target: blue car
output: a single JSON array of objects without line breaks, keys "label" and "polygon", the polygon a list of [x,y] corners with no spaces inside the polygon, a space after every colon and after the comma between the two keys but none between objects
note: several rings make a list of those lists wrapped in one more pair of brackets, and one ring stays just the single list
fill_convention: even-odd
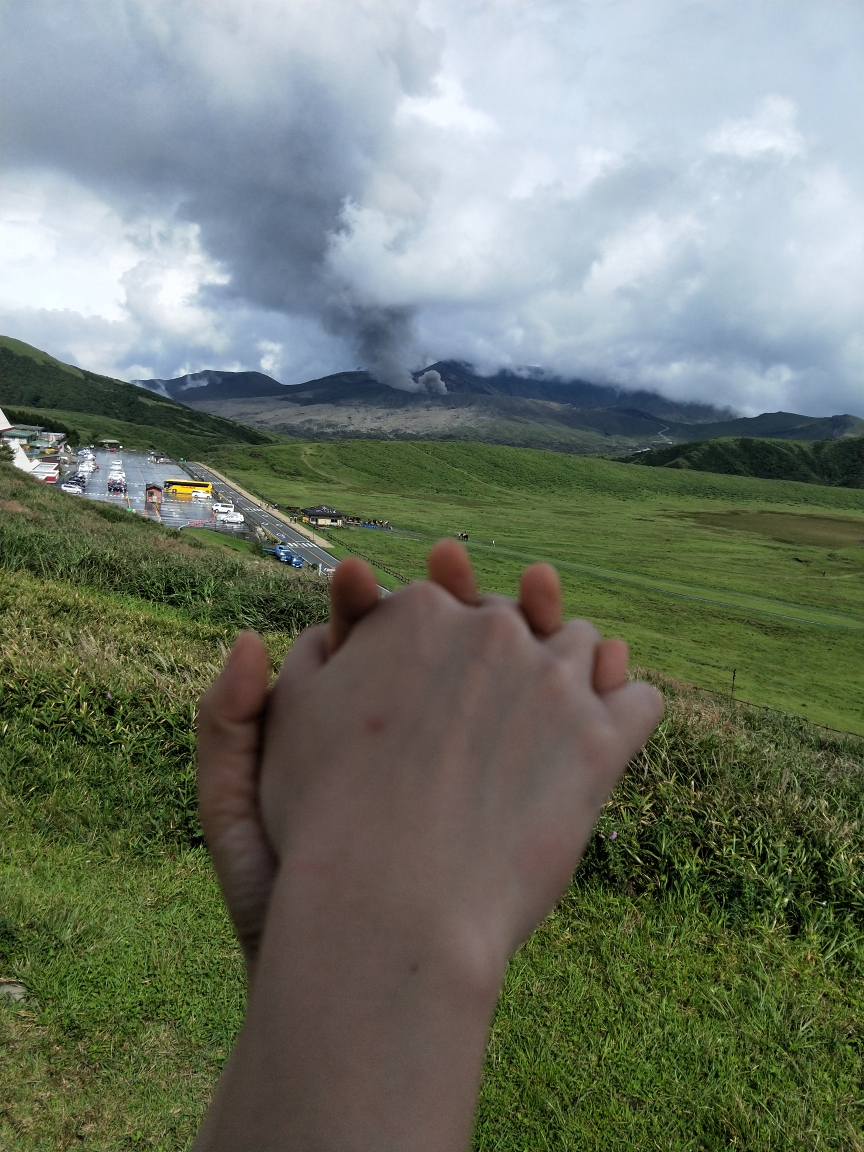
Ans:
[{"label": "blue car", "polygon": [[289,545],[281,543],[276,545],[274,550],[277,558],[280,562],[290,564],[292,567],[303,568],[303,561],[302,557],[293,551]]}]

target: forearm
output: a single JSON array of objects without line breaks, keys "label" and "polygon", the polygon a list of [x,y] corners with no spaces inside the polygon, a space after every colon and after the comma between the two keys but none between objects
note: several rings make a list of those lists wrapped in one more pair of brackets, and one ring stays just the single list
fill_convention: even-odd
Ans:
[{"label": "forearm", "polygon": [[362,891],[352,899],[338,896],[326,881],[293,878],[284,872],[277,882],[244,1025],[195,1147],[200,1150],[273,1149],[332,1150],[336,1152],[444,1152],[469,1146],[487,1034],[504,965],[472,954],[471,944],[437,932],[406,910],[365,903]]}]

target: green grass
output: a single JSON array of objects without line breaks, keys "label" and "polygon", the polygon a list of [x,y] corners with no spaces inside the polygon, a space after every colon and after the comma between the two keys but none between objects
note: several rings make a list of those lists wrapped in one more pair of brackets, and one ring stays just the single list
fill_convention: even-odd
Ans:
[{"label": "green grass", "polygon": [[428,546],[439,536],[465,530],[482,589],[514,594],[522,567],[535,558],[558,564],[567,614],[588,616],[606,633],[627,638],[637,662],[674,678],[719,691],[730,691],[734,669],[737,694],[750,701],[804,716],[835,728],[864,732],[864,631],[864,523],[861,492],[836,487],[680,470],[641,468],[594,458],[475,444],[355,441],[272,445],[220,452],[216,466],[273,503],[297,506],[325,502],[351,514],[390,520],[400,531],[389,533],[358,529],[330,533],[332,542],[365,555],[382,570],[412,578],[422,575]]},{"label": "green grass", "polygon": [[[568,895],[512,962],[493,1028],[474,1145],[482,1149],[586,1148],[851,1148],[860,1122],[864,911],[859,879],[864,858],[862,743],[666,685],[668,712],[660,731],[615,791]],[[0,976],[23,981],[31,994],[25,1002],[0,1006],[0,1145],[11,1150],[94,1148],[184,1149],[194,1132],[243,1014],[242,965],[200,841],[193,785],[191,721],[194,701],[222,660],[232,629],[190,618],[180,609],[18,572],[4,574],[0,638],[0,725],[4,733],[0,767]],[[285,635],[267,635],[275,659],[285,650]]]},{"label": "green grass", "polygon": [[260,556],[260,549],[254,542],[219,531],[205,528],[184,528],[182,534],[184,538],[191,538],[208,548],[219,549],[227,549],[231,551]]},{"label": "green grass", "polygon": [[836,440],[795,442],[748,438],[719,438],[642,452],[621,458],[621,462],[645,466],[696,470],[735,475],[774,479],[795,480],[810,483],[857,488],[864,488],[864,436],[854,436]]},{"label": "green grass", "polygon": [[[301,623],[323,615],[321,584],[259,560],[217,549],[137,517],[75,500],[0,466],[0,977],[25,983],[27,1000],[0,1003],[0,1146],[13,1152],[147,1148],[178,1152],[191,1141],[243,1015],[243,967],[201,840],[196,813],[192,725],[196,698],[218,670],[238,625],[254,617],[277,664]],[[864,1124],[864,812],[864,741],[704,693],[651,674],[667,696],[663,724],[612,794],[568,893],[512,961],[492,1029],[474,1143],[477,1150],[592,1149],[861,1149]],[[415,539],[366,530],[338,537],[370,554],[378,547],[420,548]],[[722,499],[706,515],[727,515]]]}]

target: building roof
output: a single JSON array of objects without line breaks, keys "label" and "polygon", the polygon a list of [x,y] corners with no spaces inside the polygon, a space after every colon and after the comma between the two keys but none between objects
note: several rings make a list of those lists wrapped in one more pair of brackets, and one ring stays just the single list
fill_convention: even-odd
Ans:
[{"label": "building roof", "polygon": [[342,518],[342,514],[335,509],[324,505],[300,509],[303,515],[309,516],[326,517],[326,516]]}]

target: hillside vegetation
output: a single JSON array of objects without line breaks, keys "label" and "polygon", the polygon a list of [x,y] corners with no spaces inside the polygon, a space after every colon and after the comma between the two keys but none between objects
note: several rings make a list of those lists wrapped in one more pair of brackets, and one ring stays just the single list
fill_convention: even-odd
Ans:
[{"label": "hillside vegetation", "polygon": [[290,507],[326,503],[352,515],[391,521],[397,531],[346,530],[329,535],[336,556],[358,551],[382,569],[411,579],[423,574],[427,547],[437,536],[465,531],[483,590],[514,594],[521,568],[532,560],[547,559],[559,566],[567,613],[587,616],[608,634],[624,635],[638,662],[690,683],[729,692],[734,671],[737,693],[747,700],[797,713],[837,728],[864,732],[864,662],[860,659],[864,625],[864,523],[861,491],[796,482],[627,465],[590,457],[478,444],[360,441],[291,443],[225,451],[217,467],[269,501]]},{"label": "hillside vegetation", "polygon": [[35,422],[44,424],[59,421],[74,431],[77,440],[91,443],[102,437],[115,438],[130,446],[155,447],[176,455],[189,455],[206,451],[209,447],[227,442],[258,444],[271,440],[267,435],[220,417],[194,411],[183,405],[130,384],[65,364],[23,342],[0,336],[0,407],[24,408]]},{"label": "hillside vegetation", "polygon": [[711,439],[642,452],[619,458],[620,462],[643,466],[676,469],[690,469],[723,474],[798,481],[807,483],[852,488],[864,488],[864,437],[858,436],[834,440],[820,440],[809,442],[793,442],[748,438]]},{"label": "hillside vegetation", "polygon": [[[192,725],[195,699],[217,670],[238,624],[255,623],[278,660],[298,627],[323,615],[322,584],[250,558],[195,546],[161,526],[57,492],[0,464],[0,830],[0,977],[24,983],[28,999],[0,1005],[0,1145],[11,1152],[76,1147],[186,1149],[243,1016],[242,964],[204,851],[195,811]],[[636,1148],[854,1149],[860,1131],[864,954],[862,741],[704,694],[656,677],[667,697],[667,715],[612,796],[569,892],[512,962],[492,1031],[474,1144],[477,1150]]]}]

